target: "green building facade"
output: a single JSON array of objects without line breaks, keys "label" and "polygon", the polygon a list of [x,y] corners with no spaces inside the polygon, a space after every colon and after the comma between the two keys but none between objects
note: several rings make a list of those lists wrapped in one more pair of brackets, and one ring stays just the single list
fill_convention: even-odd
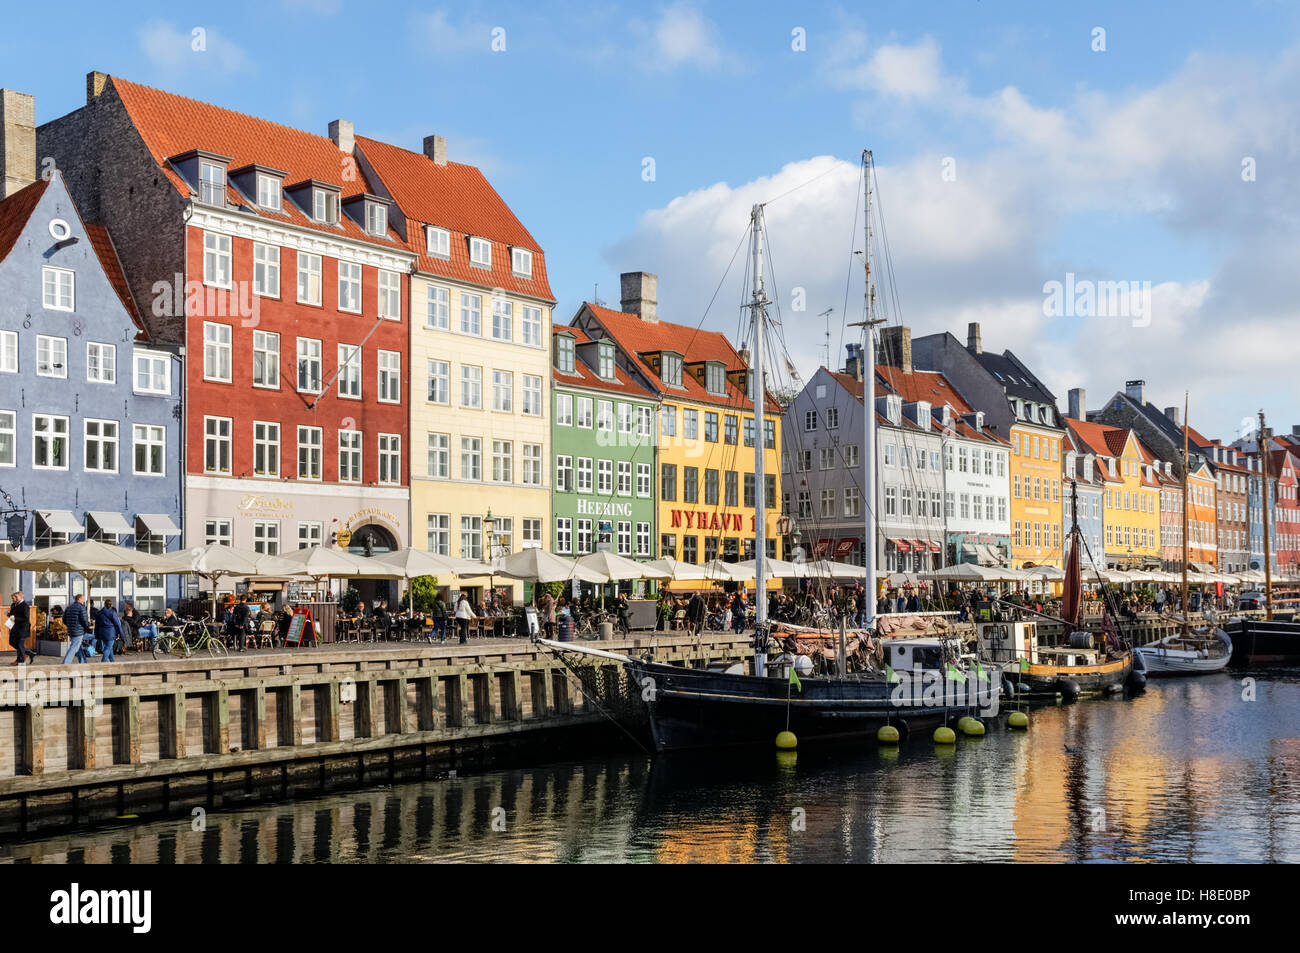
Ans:
[{"label": "green building facade", "polygon": [[617,348],[611,341],[593,341],[579,328],[558,326],[553,329],[552,395],[553,503],[553,552],[570,558],[594,552],[610,552],[632,559],[654,559],[658,414],[657,398],[642,386],[618,359]]}]

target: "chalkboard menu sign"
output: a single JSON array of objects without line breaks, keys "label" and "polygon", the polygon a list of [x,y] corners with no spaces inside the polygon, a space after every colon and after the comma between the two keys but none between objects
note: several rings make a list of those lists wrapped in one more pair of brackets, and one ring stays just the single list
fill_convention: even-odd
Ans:
[{"label": "chalkboard menu sign", "polygon": [[294,608],[286,636],[284,641],[285,645],[301,645],[306,640],[316,643],[316,636],[314,622],[309,609],[302,607]]}]

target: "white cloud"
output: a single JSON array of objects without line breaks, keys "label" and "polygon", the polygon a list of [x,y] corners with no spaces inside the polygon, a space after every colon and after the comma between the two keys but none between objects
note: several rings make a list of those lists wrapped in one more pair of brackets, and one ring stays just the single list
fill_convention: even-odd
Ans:
[{"label": "white cloud", "polygon": [[475,52],[491,53],[493,25],[466,17],[453,20],[446,10],[437,10],[431,13],[415,17],[416,27],[414,37],[419,46],[430,53],[442,55]]},{"label": "white cloud", "polygon": [[[946,141],[978,142],[977,150],[926,144],[905,161],[878,161],[879,200],[885,212],[902,320],[920,334],[948,329],[963,340],[967,321],[981,321],[985,347],[1015,350],[1062,399],[1070,386],[1086,386],[1097,404],[1133,377],[1146,377],[1151,394],[1172,403],[1189,388],[1204,430],[1225,433],[1243,413],[1273,400],[1297,415],[1300,313],[1290,278],[1300,233],[1300,200],[1293,186],[1300,171],[1300,55],[1291,51],[1270,62],[1193,56],[1161,82],[1117,94],[1080,90],[1059,103],[1035,103],[1014,85],[977,95],[944,69],[940,50],[932,40],[867,48],[864,34],[846,31],[831,56],[827,79],[927,131],[941,118]],[[787,341],[805,379],[821,359],[824,324],[813,315],[833,306],[835,326],[861,314],[861,259],[850,262],[853,202],[861,202],[857,164],[824,156],[786,164],[779,172],[734,186],[722,182],[685,194],[646,214],[633,232],[605,252],[613,269],[659,271],[662,315],[694,326],[726,267],[752,206],[815,178],[815,182],[774,201],[766,213]],[[1154,319],[1144,328],[1122,318],[1047,318],[1042,314],[1044,280],[1063,280],[1066,270],[1094,280],[1150,281]],[[1157,237],[1150,257],[1140,247],[1120,264],[1125,274],[1099,272],[1115,262],[1084,235],[1070,234],[1080,221],[1123,221]],[[743,271],[736,268],[706,323],[734,335]],[[1190,241],[1204,245],[1205,273],[1189,275],[1165,258]],[[894,296],[878,254],[878,303],[893,318]],[[807,312],[789,313],[789,294],[795,285],[807,289]],[[1241,181],[1241,157],[1255,157],[1260,173],[1257,182]],[[941,176],[943,158],[955,158],[956,180]]]},{"label": "white cloud", "polygon": [[179,28],[169,22],[153,20],[145,24],[138,33],[141,50],[154,65],[169,70],[216,68],[224,72],[234,72],[248,67],[249,59],[242,49],[215,29],[200,24],[186,29]]},{"label": "white cloud", "polygon": [[[631,55],[619,58],[650,72],[665,72],[687,67],[709,70],[736,67],[735,59],[724,49],[718,27],[689,2],[679,2],[659,10],[653,20],[634,19],[626,26],[634,41]],[[608,46],[600,52],[605,58],[614,50]]]}]

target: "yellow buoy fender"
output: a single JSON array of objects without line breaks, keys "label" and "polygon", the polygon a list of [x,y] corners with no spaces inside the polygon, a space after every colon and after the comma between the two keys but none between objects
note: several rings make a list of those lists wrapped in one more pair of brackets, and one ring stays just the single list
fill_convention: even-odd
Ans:
[{"label": "yellow buoy fender", "polygon": [[878,743],[892,745],[899,743],[900,734],[897,728],[889,724],[879,727],[877,734]]},{"label": "yellow buoy fender", "polygon": [[938,744],[950,745],[955,743],[956,739],[956,734],[950,727],[944,726],[940,726],[934,730],[933,738],[934,742]]},{"label": "yellow buoy fender", "polygon": [[775,742],[778,749],[788,750],[796,748],[797,744],[796,736],[791,732],[787,730],[779,733],[776,737]]},{"label": "yellow buoy fender", "polygon": [[974,737],[983,736],[985,733],[985,726],[977,719],[970,717],[965,717],[959,723],[959,727],[963,734]]},{"label": "yellow buoy fender", "polygon": [[1013,711],[1008,714],[1007,723],[1009,727],[1019,729],[1026,729],[1029,725],[1029,720],[1027,714],[1021,711]]}]

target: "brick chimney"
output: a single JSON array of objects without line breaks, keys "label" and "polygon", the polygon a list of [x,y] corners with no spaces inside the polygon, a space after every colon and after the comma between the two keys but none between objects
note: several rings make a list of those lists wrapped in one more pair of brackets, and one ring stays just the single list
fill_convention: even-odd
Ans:
[{"label": "brick chimney", "polygon": [[342,152],[351,156],[354,150],[354,127],[351,121],[337,119],[330,122],[328,126],[328,136]]},{"label": "brick chimney", "polygon": [[968,335],[967,348],[971,353],[976,354],[982,353],[982,349],[980,325],[977,321],[968,323]]},{"label": "brick chimney", "polygon": [[657,275],[644,272],[631,272],[621,274],[621,307],[623,312],[639,315],[642,320],[651,323],[657,323]]},{"label": "brick chimney", "polygon": [[1073,388],[1068,391],[1067,397],[1068,399],[1068,416],[1074,419],[1082,421],[1086,421],[1086,390],[1083,388]]},{"label": "brick chimney", "polygon": [[1126,395],[1140,405],[1145,405],[1145,380],[1130,380],[1126,381],[1125,388]]},{"label": "brick chimney", "polygon": [[0,89],[0,198],[5,198],[36,181],[36,140],[34,116],[34,99],[32,95],[6,89]]},{"label": "brick chimney", "polygon": [[904,326],[886,326],[881,329],[880,340],[881,364],[899,368],[904,374],[911,374],[913,370],[912,359],[912,347],[910,327]]},{"label": "brick chimney", "polygon": [[1167,418],[1177,426],[1179,425],[1180,412],[1178,406],[1172,406],[1164,409],[1164,412]]},{"label": "brick chimney", "polygon": [[87,73],[86,80],[86,101],[88,105],[101,95],[105,88],[110,77],[105,73],[97,71],[92,71]]},{"label": "brick chimney", "polygon": [[435,135],[425,136],[423,143],[423,154],[436,164],[445,166],[447,162],[446,137]]}]

